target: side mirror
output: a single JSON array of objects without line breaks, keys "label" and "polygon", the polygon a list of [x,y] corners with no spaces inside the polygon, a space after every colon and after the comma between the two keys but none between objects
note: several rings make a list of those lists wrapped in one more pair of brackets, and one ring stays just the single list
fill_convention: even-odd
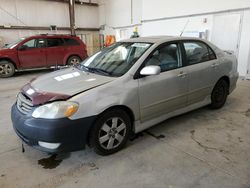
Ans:
[{"label": "side mirror", "polygon": [[159,75],[161,72],[161,68],[159,66],[151,65],[149,66],[147,66],[143,68],[140,72],[140,74],[144,76]]}]

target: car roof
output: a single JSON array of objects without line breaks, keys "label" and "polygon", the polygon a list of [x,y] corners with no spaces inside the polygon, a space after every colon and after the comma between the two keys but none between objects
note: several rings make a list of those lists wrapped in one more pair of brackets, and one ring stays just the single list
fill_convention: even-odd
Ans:
[{"label": "car roof", "polygon": [[169,36],[147,36],[149,37],[145,37],[133,38],[120,41],[121,42],[137,42],[154,43],[158,43],[171,41],[182,40],[193,40],[204,41],[203,39],[191,37],[185,37]]},{"label": "car roof", "polygon": [[77,36],[66,34],[38,34],[40,35],[36,35],[27,37],[25,38],[37,38],[41,37],[50,38],[79,38]]}]

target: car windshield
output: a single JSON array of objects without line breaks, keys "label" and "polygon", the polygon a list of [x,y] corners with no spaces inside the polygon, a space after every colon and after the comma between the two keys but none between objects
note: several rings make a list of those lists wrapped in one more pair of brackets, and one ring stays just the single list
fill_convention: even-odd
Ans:
[{"label": "car windshield", "polygon": [[151,45],[150,43],[140,43],[126,42],[122,42],[120,43],[116,43],[109,47],[104,49],[90,57],[81,63],[80,68],[88,71],[91,72],[108,76],[112,76],[117,77],[124,75],[135,63]]},{"label": "car windshield", "polygon": [[21,38],[11,43],[4,46],[3,48],[6,49],[12,49],[22,41],[26,39],[24,36],[23,38]]}]

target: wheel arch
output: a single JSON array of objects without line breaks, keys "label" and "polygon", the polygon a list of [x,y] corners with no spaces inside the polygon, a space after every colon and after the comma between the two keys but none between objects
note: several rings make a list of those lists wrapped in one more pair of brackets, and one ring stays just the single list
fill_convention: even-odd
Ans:
[{"label": "wheel arch", "polygon": [[134,130],[134,123],[135,117],[133,111],[128,107],[124,105],[116,105],[111,107],[110,107],[103,111],[99,116],[108,111],[116,109],[122,110],[127,113],[130,119],[132,127],[133,132]]},{"label": "wheel arch", "polygon": [[[114,105],[116,106],[112,106],[106,109],[101,113],[99,114],[93,124],[94,125],[98,119],[100,117],[105,113],[111,110],[118,110],[118,109],[123,111],[128,114],[129,117],[131,122],[132,130],[132,134],[136,133],[135,132],[134,122],[135,118],[133,111],[128,107],[124,105]],[[88,132],[88,138],[87,143],[89,146],[89,136],[91,131],[91,127],[90,130]]]},{"label": "wheel arch", "polygon": [[[229,77],[225,75],[226,76],[223,76],[217,81],[215,85],[219,82],[219,81],[224,80],[226,81],[229,87],[230,88],[230,81]],[[228,89],[228,93],[229,95],[229,91],[230,89]]]},{"label": "wheel arch", "polygon": [[17,69],[17,66],[15,62],[9,58],[5,57],[1,57],[3,58],[0,58],[0,61],[8,61],[14,65],[15,69]]}]

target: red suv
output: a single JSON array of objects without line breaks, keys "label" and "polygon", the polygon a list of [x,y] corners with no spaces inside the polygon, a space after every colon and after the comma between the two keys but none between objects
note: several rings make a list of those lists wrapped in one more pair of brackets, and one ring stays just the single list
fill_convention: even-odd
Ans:
[{"label": "red suv", "polygon": [[0,51],[0,77],[8,77],[12,76],[15,72],[15,70],[20,70],[36,68],[49,67],[58,65],[62,66],[69,65],[73,65],[78,63],[87,57],[86,45],[81,41],[78,37],[69,35],[40,35],[34,36],[25,38],[25,37],[3,47]]}]

